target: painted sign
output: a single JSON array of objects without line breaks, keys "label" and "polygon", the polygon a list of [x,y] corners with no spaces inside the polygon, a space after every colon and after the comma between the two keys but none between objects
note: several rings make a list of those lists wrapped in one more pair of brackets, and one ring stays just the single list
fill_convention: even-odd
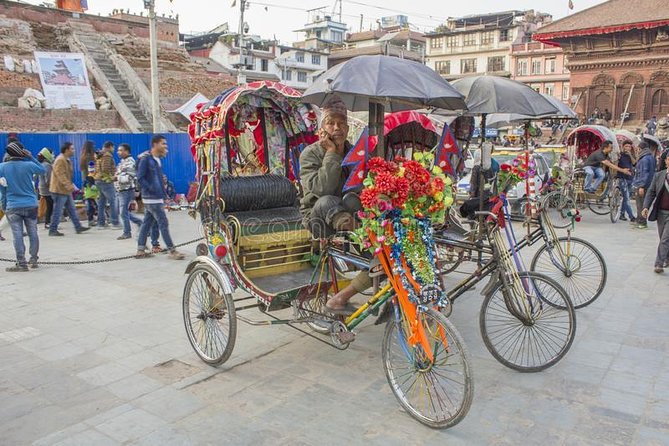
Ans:
[{"label": "painted sign", "polygon": [[39,75],[46,99],[46,108],[57,109],[75,108],[80,109],[96,109],[83,54],[79,53],[60,53],[34,52],[37,63]]}]

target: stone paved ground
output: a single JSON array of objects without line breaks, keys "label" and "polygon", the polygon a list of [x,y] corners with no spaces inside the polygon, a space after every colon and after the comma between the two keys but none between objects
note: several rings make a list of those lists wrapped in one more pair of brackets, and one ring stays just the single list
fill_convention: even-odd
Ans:
[{"label": "stone paved ground", "polygon": [[[180,302],[186,262],[171,261],[162,256],[152,259],[66,267],[47,266],[26,274],[0,273],[0,445],[36,445],[341,444],[555,445],[669,445],[669,274],[657,275],[651,271],[656,239],[654,230],[640,231],[588,214],[576,231],[597,245],[608,261],[609,281],[604,295],[591,306],[578,311],[578,333],[570,353],[555,367],[538,374],[519,374],[498,364],[484,347],[479,334],[477,313],[482,299],[474,290],[457,302],[452,318],[471,350],[477,389],[470,414],[461,424],[447,431],[430,430],[414,421],[400,409],[385,380],[380,358],[381,328],[365,324],[349,350],[338,352],[287,327],[250,327],[239,324],[238,342],[229,362],[217,369],[206,366],[193,353],[183,330]],[[133,253],[134,241],[115,241],[118,231],[93,231],[77,236],[67,223],[63,239],[42,237],[42,260],[85,259]],[[181,212],[170,215],[176,241],[197,237],[196,225]],[[12,256],[10,241],[0,242],[0,257]],[[195,250],[193,245],[183,249],[191,259]]]}]

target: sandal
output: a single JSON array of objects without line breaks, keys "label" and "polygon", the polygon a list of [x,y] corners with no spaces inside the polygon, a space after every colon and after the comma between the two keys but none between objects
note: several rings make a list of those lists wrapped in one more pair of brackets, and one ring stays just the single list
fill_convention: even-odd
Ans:
[{"label": "sandal", "polygon": [[147,252],[143,250],[138,250],[136,254],[135,253],[135,258],[138,259],[153,257],[153,254]]},{"label": "sandal", "polygon": [[159,254],[163,252],[161,246],[157,245],[152,247],[151,252],[153,254]]},{"label": "sandal", "polygon": [[356,312],[359,308],[350,303],[347,303],[344,307],[340,308],[333,308],[329,307],[326,302],[325,307],[326,311],[332,314],[339,315],[343,315],[347,316],[352,314]]}]

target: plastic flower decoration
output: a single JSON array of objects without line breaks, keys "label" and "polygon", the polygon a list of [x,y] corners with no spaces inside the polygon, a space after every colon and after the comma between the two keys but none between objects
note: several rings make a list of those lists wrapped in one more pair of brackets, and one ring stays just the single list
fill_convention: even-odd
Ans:
[{"label": "plastic flower decoration", "polygon": [[536,174],[536,165],[534,160],[530,159],[529,163],[526,164],[525,155],[520,155],[509,163],[504,163],[500,165],[500,170],[497,176],[497,185],[499,191],[506,191],[517,184],[519,182],[525,180],[528,176],[533,178]]},{"label": "plastic flower decoration", "polygon": [[368,174],[363,183],[364,188],[360,196],[363,209],[358,215],[362,224],[356,232],[356,239],[365,248],[376,254],[380,252],[384,244],[390,248],[396,264],[401,264],[400,255],[405,259],[414,276],[423,284],[430,284],[435,282],[434,257],[432,235],[432,224],[443,224],[446,212],[453,203],[452,181],[438,166],[434,166],[434,155],[430,153],[416,153],[413,160],[398,158],[391,162],[377,157],[368,160]]}]

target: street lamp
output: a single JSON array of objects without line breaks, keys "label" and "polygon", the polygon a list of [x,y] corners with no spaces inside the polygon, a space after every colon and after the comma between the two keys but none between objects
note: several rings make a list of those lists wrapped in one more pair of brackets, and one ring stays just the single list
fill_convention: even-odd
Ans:
[{"label": "street lamp", "polygon": [[156,20],[155,7],[155,0],[144,0],[144,6],[148,11],[150,39],[150,57],[151,79],[151,86],[152,100],[151,107],[153,132],[156,133],[160,132],[160,127],[159,118],[160,114],[159,93],[159,82],[158,71],[157,48]]}]

